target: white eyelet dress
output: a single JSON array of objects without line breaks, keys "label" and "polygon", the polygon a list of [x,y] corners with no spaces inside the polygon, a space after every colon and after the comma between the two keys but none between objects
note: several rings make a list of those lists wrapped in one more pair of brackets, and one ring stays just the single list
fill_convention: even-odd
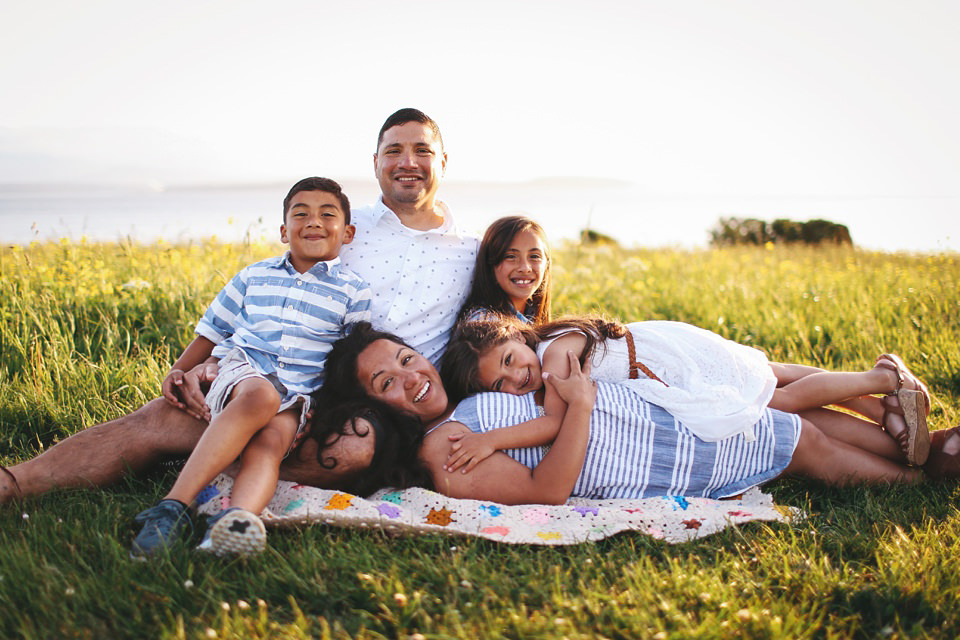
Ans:
[{"label": "white eyelet dress", "polygon": [[[750,437],[754,426],[771,400],[777,382],[764,352],[725,339],[713,333],[689,324],[665,321],[649,321],[626,324],[633,341],[634,355],[632,359],[627,338],[609,339],[596,347],[592,359],[592,379],[628,385],[644,399],[665,409],[702,440],[715,441],[741,434]],[[544,352],[554,338],[541,342],[536,351],[542,362]],[[636,379],[631,379],[630,370],[633,361],[641,364]],[[644,366],[658,379],[651,378],[643,372]]]}]

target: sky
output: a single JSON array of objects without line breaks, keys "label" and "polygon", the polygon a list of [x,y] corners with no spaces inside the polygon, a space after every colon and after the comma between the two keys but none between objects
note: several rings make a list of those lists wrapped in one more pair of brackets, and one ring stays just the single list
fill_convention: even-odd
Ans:
[{"label": "sky", "polygon": [[285,182],[306,175],[372,179],[372,155],[380,123],[397,108],[414,105],[436,118],[449,153],[448,181],[523,181],[562,175],[625,181],[651,196],[952,197],[960,196],[960,3],[954,1],[846,0],[791,2],[771,0],[590,1],[381,2],[166,0],[4,0],[0,14],[0,184],[73,182],[175,184]]}]

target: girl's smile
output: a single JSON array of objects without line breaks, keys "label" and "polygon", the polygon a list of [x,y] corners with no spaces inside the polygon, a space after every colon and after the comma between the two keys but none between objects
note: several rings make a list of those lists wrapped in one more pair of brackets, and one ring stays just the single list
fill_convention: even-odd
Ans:
[{"label": "girl's smile", "polygon": [[481,355],[478,362],[478,379],[483,388],[495,391],[521,395],[540,389],[543,385],[541,373],[541,364],[535,352],[519,339],[512,339],[491,348]]},{"label": "girl's smile", "polygon": [[494,269],[494,275],[497,283],[510,300],[517,311],[523,313],[527,302],[542,284],[547,261],[547,250],[540,238],[533,231],[526,230],[518,233],[513,237],[503,259]]}]

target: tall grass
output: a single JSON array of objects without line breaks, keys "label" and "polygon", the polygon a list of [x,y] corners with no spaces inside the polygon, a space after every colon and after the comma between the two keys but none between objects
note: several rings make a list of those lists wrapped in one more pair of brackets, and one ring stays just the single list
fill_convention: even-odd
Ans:
[{"label": "tall grass", "polygon": [[[391,538],[377,532],[316,527],[271,533],[268,553],[249,560],[208,558],[179,547],[147,564],[127,560],[133,514],[162,495],[173,479],[169,471],[100,491],[63,491],[0,509],[0,637],[266,638],[271,637],[570,637],[956,637],[960,632],[960,520],[957,483],[913,487],[829,489],[813,483],[783,480],[770,485],[778,501],[806,509],[808,520],[792,525],[751,524],[684,545],[670,546],[639,534],[625,534],[597,543],[564,548],[514,547],[477,539],[430,536]],[[556,313],[602,312],[626,320],[681,319],[764,349],[772,359],[846,369],[868,368],[881,351],[898,351],[936,396],[931,419],[934,429],[960,423],[960,255],[891,255],[850,250],[748,249],[697,251],[590,249],[570,247],[554,253]],[[64,243],[0,251],[0,463],[12,464],[89,425],[127,413],[158,393],[160,381],[212,297],[239,267],[280,251],[273,245],[81,245]]]}]

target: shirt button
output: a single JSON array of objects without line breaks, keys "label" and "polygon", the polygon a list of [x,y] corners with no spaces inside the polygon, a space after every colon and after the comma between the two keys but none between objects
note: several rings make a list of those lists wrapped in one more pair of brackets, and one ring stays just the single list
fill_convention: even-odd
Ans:
[{"label": "shirt button", "polygon": [[296,282],[297,286],[302,286],[302,280],[297,280]]},{"label": "shirt button", "polygon": [[283,368],[285,368],[285,364],[283,362],[279,362],[281,363],[278,363],[278,367],[282,369]]}]

